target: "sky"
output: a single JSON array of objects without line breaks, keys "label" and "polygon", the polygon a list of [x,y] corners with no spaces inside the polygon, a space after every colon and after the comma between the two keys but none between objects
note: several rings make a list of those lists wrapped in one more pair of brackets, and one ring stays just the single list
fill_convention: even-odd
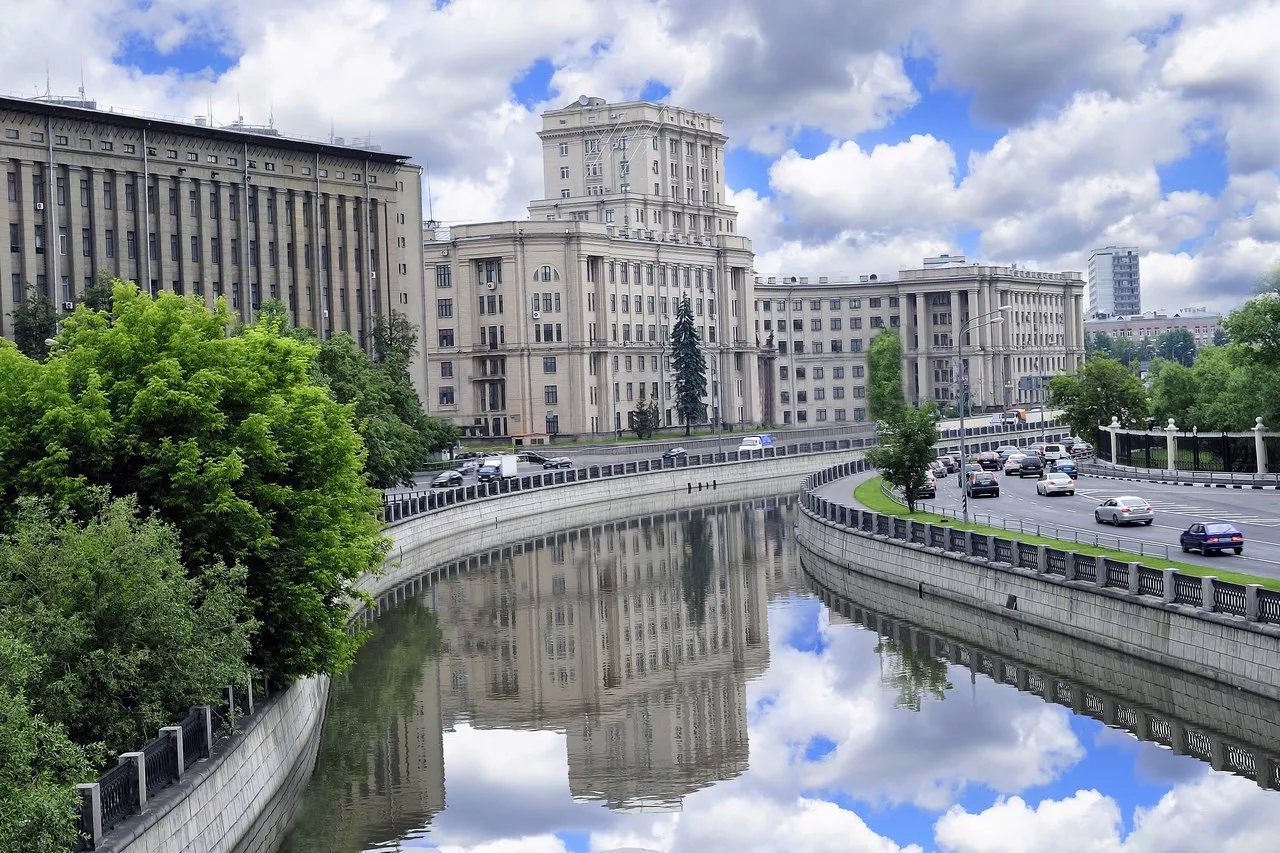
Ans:
[{"label": "sky", "polygon": [[972,261],[1084,272],[1091,247],[1132,244],[1140,249],[1144,309],[1232,308],[1280,256],[1280,2],[1244,0],[810,0],[642,0],[435,0],[7,0],[0,35],[0,88],[17,95],[74,94],[83,80],[87,95],[120,111],[274,124],[289,136],[370,136],[382,149],[410,155],[431,173],[430,213],[445,223],[527,218],[527,203],[542,196],[538,116],[586,94],[613,100],[655,98],[722,116],[730,140],[725,171],[741,234],[753,239],[758,275],[889,275],[938,253],[963,253]]}]

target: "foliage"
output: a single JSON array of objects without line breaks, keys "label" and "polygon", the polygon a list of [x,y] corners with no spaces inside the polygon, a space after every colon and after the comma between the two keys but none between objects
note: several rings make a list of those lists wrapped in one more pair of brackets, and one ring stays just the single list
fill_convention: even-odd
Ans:
[{"label": "foliage", "polygon": [[1132,366],[1143,359],[1144,355],[1142,342],[1135,343],[1130,337],[1120,335],[1112,336],[1104,332],[1099,331],[1086,335],[1086,346],[1087,358],[1106,358],[1118,361],[1126,366]]},{"label": "foliage", "polygon": [[1201,403],[1199,378],[1194,370],[1176,362],[1157,360],[1152,367],[1149,392],[1150,412],[1160,423],[1166,423],[1171,417],[1177,424],[1191,426],[1191,413]]},{"label": "foliage", "polygon": [[706,513],[698,513],[683,523],[683,561],[681,569],[682,591],[690,621],[695,624],[701,624],[705,617],[707,599],[711,592],[715,561],[712,547],[710,526]]},{"label": "foliage", "polygon": [[365,454],[348,408],[338,404],[310,378],[317,347],[255,326],[234,337],[225,301],[212,313],[194,299],[165,292],[153,300],[131,284],[117,283],[113,295],[114,319],[82,309],[64,321],[61,347],[45,365],[36,364],[0,343],[0,515],[9,510],[17,494],[44,495],[88,518],[97,504],[93,486],[107,486],[115,496],[137,494],[140,505],[180,530],[184,562],[197,577],[222,565],[244,564],[258,630],[254,638],[253,662],[275,680],[338,670],[348,664],[357,643],[344,629],[353,583],[380,565],[388,547],[375,515],[381,498],[363,479]]},{"label": "foliage", "polygon": [[1255,293],[1260,295],[1268,293],[1280,293],[1280,261],[1271,266],[1268,270],[1259,280],[1255,288]]},{"label": "foliage", "polygon": [[947,663],[926,653],[902,644],[890,637],[882,637],[874,649],[884,663],[881,680],[897,691],[896,707],[920,711],[924,697],[931,697],[940,701],[945,699],[945,692],[954,686],[947,679]]},{"label": "foliage", "polygon": [[1252,362],[1258,366],[1270,370],[1280,369],[1280,290],[1267,290],[1248,300],[1238,309],[1230,313],[1224,322],[1224,326],[1232,341],[1242,348]]},{"label": "foliage", "polygon": [[675,406],[677,415],[685,426],[685,436],[690,435],[691,424],[705,420],[706,406],[702,399],[706,393],[706,363],[702,352],[699,332],[695,325],[690,299],[686,296],[676,302],[676,317],[672,331],[672,346],[675,375]]},{"label": "foliage", "polygon": [[872,419],[879,421],[889,419],[906,405],[903,390],[901,339],[896,331],[884,328],[871,342],[868,353],[868,411]]},{"label": "foliage", "polygon": [[77,837],[77,796],[74,785],[90,777],[91,771],[82,750],[71,742],[62,728],[35,713],[24,691],[36,676],[36,665],[40,658],[34,648],[0,629],[0,850],[36,853],[66,853]]},{"label": "foliage", "polygon": [[631,414],[631,428],[639,439],[644,440],[651,438],[660,426],[661,415],[657,403],[651,399],[646,401],[640,401]]},{"label": "foliage", "polygon": [[105,755],[116,755],[148,741],[159,727],[170,723],[192,705],[213,701],[224,684],[245,682],[252,624],[243,568],[208,564],[199,578],[189,578],[182,564],[176,529],[156,519],[139,520],[135,498],[110,500],[100,489],[98,512],[82,525],[51,513],[46,503],[21,500],[12,532],[0,544],[0,626],[41,649],[41,661],[27,694],[44,718],[63,725],[77,744],[103,746]]},{"label": "foliage", "polygon": [[927,484],[927,466],[936,456],[934,445],[939,441],[938,412],[933,402],[918,408],[903,405],[877,424],[877,446],[867,452],[867,460],[879,470],[883,479],[891,485],[901,489],[910,510],[914,512],[916,503]]},{"label": "foliage", "polygon": [[1074,434],[1085,436],[1095,435],[1100,424],[1109,424],[1112,417],[1119,418],[1121,425],[1126,427],[1145,426],[1147,411],[1146,391],[1137,376],[1118,361],[1103,357],[1096,357],[1081,366],[1077,374],[1059,376],[1049,381],[1047,402],[1050,407],[1064,409],[1064,415]]},{"label": "foliage", "polygon": [[81,295],[81,304],[93,311],[110,311],[112,306],[112,297],[115,281],[114,277],[107,269],[100,269],[92,282]]},{"label": "foliage", "polygon": [[47,357],[50,348],[45,342],[56,335],[58,315],[52,302],[29,284],[25,289],[26,299],[10,312],[13,328],[14,341],[19,350],[29,358],[40,359]]},{"label": "foliage", "polygon": [[1161,333],[1155,340],[1153,346],[1154,356],[1173,361],[1185,366],[1191,364],[1196,356],[1197,348],[1193,334],[1189,329],[1177,328]]},{"label": "foliage", "polygon": [[1258,368],[1247,351],[1236,344],[1225,347],[1213,347],[1202,350],[1189,370],[1172,363],[1157,361],[1153,369],[1151,391],[1152,412],[1162,424],[1172,417],[1182,429],[1197,427],[1200,431],[1242,431],[1252,428],[1258,416],[1268,425],[1280,423],[1280,372]]},{"label": "foliage", "polygon": [[1230,342],[1230,338],[1226,330],[1219,326],[1214,329],[1212,337],[1212,345],[1216,347],[1227,346]]}]

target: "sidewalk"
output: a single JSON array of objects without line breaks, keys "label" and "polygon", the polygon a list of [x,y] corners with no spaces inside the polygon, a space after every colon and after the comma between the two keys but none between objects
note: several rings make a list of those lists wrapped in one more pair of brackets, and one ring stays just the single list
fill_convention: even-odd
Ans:
[{"label": "sidewalk", "polygon": [[1210,488],[1222,488],[1262,490],[1280,490],[1280,474],[1234,473],[1153,469],[1117,465],[1095,459],[1088,462],[1077,460],[1079,470],[1087,476],[1134,482],[1148,482],[1172,485],[1199,486]]}]

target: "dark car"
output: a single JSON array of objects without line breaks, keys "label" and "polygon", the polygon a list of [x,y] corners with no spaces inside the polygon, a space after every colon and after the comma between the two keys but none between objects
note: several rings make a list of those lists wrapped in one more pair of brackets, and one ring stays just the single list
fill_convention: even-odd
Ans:
[{"label": "dark car", "polygon": [[1073,480],[1077,479],[1080,474],[1076,465],[1072,460],[1066,459],[1061,459],[1054,462],[1049,471],[1067,474]]},{"label": "dark car", "polygon": [[965,465],[965,476],[966,480],[972,480],[975,475],[982,472],[984,470],[981,465],[975,462],[971,462]]},{"label": "dark car", "polygon": [[544,467],[546,467],[545,463],[548,461],[548,457],[536,451],[528,450],[518,452],[517,457],[520,462],[534,463],[544,463]]},{"label": "dark car", "polygon": [[983,470],[990,471],[999,471],[1002,465],[1002,461],[999,453],[987,451],[976,454],[976,460]]},{"label": "dark car", "polygon": [[544,461],[542,467],[545,469],[566,469],[574,467],[572,461],[567,457],[560,456],[548,459]]},{"label": "dark car", "polygon": [[481,466],[478,470],[477,475],[478,482],[488,482],[500,479],[500,467],[497,465],[490,465],[486,464]]},{"label": "dark car", "polygon": [[1196,522],[1180,534],[1180,543],[1183,552],[1199,550],[1207,556],[1210,552],[1231,550],[1238,555],[1243,554],[1244,544],[1242,532],[1232,523],[1218,521]]},{"label": "dark car", "polygon": [[1018,477],[1023,478],[1030,476],[1038,478],[1043,473],[1045,466],[1043,459],[1036,455],[1029,454],[1019,462]]},{"label": "dark car", "polygon": [[998,497],[1000,493],[1000,488],[998,480],[991,472],[983,470],[973,474],[966,487],[968,496],[974,498],[986,495]]},{"label": "dark car", "polygon": [[448,488],[461,486],[463,483],[463,476],[460,472],[451,470],[443,472],[435,477],[431,483],[431,488]]},{"label": "dark car", "polygon": [[944,467],[947,473],[954,473],[958,470],[958,466],[955,460],[950,456],[945,455],[937,457],[936,461]]},{"label": "dark car", "polygon": [[687,452],[683,447],[677,446],[664,451],[662,458],[665,459],[673,459],[687,456]]}]

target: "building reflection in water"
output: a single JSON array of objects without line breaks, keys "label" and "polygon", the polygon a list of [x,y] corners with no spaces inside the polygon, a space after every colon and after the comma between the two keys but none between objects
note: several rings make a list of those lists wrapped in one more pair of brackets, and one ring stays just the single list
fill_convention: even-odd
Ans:
[{"label": "building reflection in water", "polygon": [[793,498],[779,498],[627,520],[533,539],[443,566],[409,588],[417,594],[390,594],[400,603],[380,602],[372,636],[348,675],[335,680],[320,755],[293,838],[283,850],[359,850],[426,832],[433,816],[445,807],[447,784],[442,734],[463,722],[477,728],[563,731],[566,736],[569,785],[573,797],[602,800],[613,809],[673,809],[689,793],[747,770],[746,683],[769,665],[767,605],[771,596],[805,587],[794,549],[785,547]]}]

